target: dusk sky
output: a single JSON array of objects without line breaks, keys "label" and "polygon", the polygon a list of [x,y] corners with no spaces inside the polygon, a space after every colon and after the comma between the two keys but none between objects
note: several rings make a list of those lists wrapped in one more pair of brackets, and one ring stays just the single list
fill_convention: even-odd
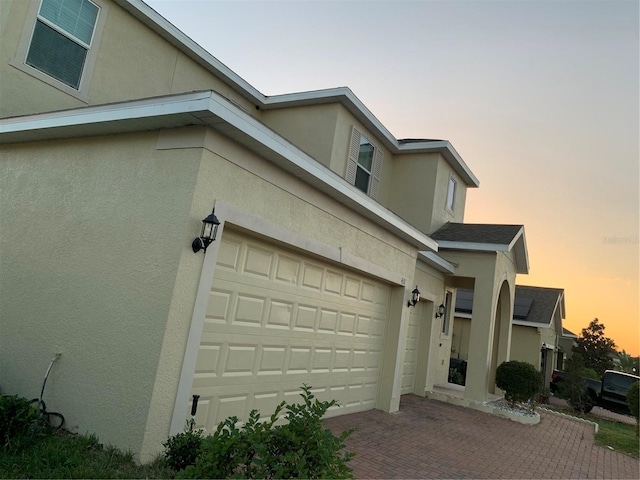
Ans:
[{"label": "dusk sky", "polygon": [[578,335],[596,316],[606,327],[605,334],[616,342],[618,349],[637,356],[640,350],[639,271],[639,109],[639,0],[509,1],[293,1],[145,0],[150,6],[262,93],[269,95],[348,86],[396,138],[448,139],[480,181],[480,188],[468,190],[465,219],[467,223],[524,224],[531,268],[529,275],[518,275],[517,284],[565,288],[566,314],[564,326]]}]

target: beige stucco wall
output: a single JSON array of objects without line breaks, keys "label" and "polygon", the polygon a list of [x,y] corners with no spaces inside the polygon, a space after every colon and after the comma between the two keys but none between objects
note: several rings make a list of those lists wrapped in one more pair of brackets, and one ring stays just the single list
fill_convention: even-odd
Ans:
[{"label": "beige stucco wall", "polygon": [[0,10],[0,24],[3,28],[0,46],[0,76],[2,80],[0,91],[0,118],[76,107],[199,90],[214,90],[240,105],[250,114],[256,116],[261,115],[250,102],[160,37],[110,0],[97,0],[103,7],[101,15],[106,16],[102,34],[93,40],[99,45],[99,52],[88,81],[87,99],[79,99],[41,81],[10,64],[23,62],[25,58],[16,57],[21,41],[29,43],[29,37],[37,12],[38,0],[2,0]]},{"label": "beige stucco wall", "polygon": [[[442,156],[438,155],[438,162],[437,177],[435,185],[435,191],[432,200],[432,208],[431,221],[427,233],[432,233],[443,225],[448,222],[463,222],[466,199],[466,193],[467,187],[462,179],[451,167]],[[454,210],[452,211],[446,208],[446,202],[450,177],[453,177],[457,183],[455,195]]]},{"label": "beige stucco wall", "polygon": [[[2,392],[33,398],[39,394],[45,370],[55,352],[62,355],[51,371],[44,396],[48,409],[62,413],[72,431],[98,433],[101,441],[138,452],[142,443],[164,334],[181,254],[187,251],[199,222],[190,218],[192,195],[199,166],[200,151],[155,152],[156,132],[0,146],[0,324],[0,374]],[[200,264],[192,253],[191,268],[195,273]]]},{"label": "beige stucco wall", "polygon": [[[487,393],[495,390],[494,378],[496,366],[509,359],[511,340],[511,321],[513,314],[513,303],[515,288],[515,255],[511,252],[480,252],[447,250],[439,252],[443,258],[457,265],[456,274],[464,285],[464,288],[474,288],[473,320],[471,324],[467,378],[464,397],[476,401],[486,401]],[[473,280],[473,285],[469,286],[469,280]]]},{"label": "beige stucco wall", "polygon": [[431,224],[433,211],[433,200],[436,190],[436,185],[438,173],[438,154],[404,154],[395,156],[394,167],[390,180],[391,184],[389,199],[389,208],[424,232],[428,232]]},{"label": "beige stucco wall", "polygon": [[[464,218],[464,211],[466,199],[466,187],[462,180],[441,155],[436,153],[397,154],[394,159],[394,166],[390,181],[390,190],[388,200],[389,208],[425,233],[432,233],[447,222],[462,222]],[[457,181],[455,204],[453,211],[446,208],[446,201],[450,176]]]},{"label": "beige stucco wall", "polygon": [[447,383],[449,360],[448,352],[450,348],[452,331],[450,327],[448,335],[442,334],[442,318],[435,319],[436,308],[445,301],[445,294],[446,276],[421,261],[417,261],[413,285],[417,286],[424,301],[431,302],[428,317],[422,320],[427,323],[426,329],[422,329],[422,333],[428,332],[428,338],[420,338],[421,348],[428,347],[427,360],[427,378],[425,384],[429,390],[434,384]]},{"label": "beige stucco wall", "polygon": [[531,364],[538,370],[540,370],[540,349],[542,344],[541,333],[542,330],[534,327],[516,325],[512,325],[511,359],[526,362]]},{"label": "beige stucco wall", "polygon": [[367,265],[397,282],[389,324],[394,337],[385,350],[389,409],[398,405],[390,389],[396,372],[398,339],[406,334],[406,291],[400,280],[413,278],[417,251],[413,247],[329,197],[212,130],[197,127],[180,130],[53,141],[0,147],[0,219],[1,237],[0,316],[3,330],[0,339],[0,374],[3,392],[32,397],[38,394],[42,376],[54,353],[62,353],[49,378],[45,398],[50,409],[64,414],[71,429],[99,434],[100,440],[139,453],[144,461],[160,450],[169,432],[203,258],[191,252],[190,243],[215,201],[220,201],[299,236],[336,248],[357,267]]},{"label": "beige stucco wall", "polygon": [[[247,214],[261,218],[281,229],[333,247],[339,247],[345,256],[355,257],[401,277],[412,278],[415,261],[415,249],[345,207],[328,196],[313,190],[305,183],[278,168],[213,130],[198,127],[163,133],[160,142],[169,153],[184,149],[204,147],[193,198],[192,212],[207,212],[213,201],[221,201]],[[161,448],[160,442],[168,435],[168,423],[162,423],[171,418],[186,341],[182,317],[170,321],[166,331],[145,441],[142,450],[142,458],[149,458]],[[400,288],[400,299],[393,302],[389,322],[397,331],[395,335],[407,334],[403,327],[403,294]],[[387,353],[387,346],[382,364],[391,365],[390,373],[393,378],[397,349],[394,344]],[[191,273],[187,270],[178,273],[176,284],[192,284]]]},{"label": "beige stucco wall", "polygon": [[[325,166],[331,168],[334,140],[336,133],[336,124],[339,111],[342,107],[338,104],[327,104],[323,105],[304,106],[263,111],[261,119],[266,125],[284,137],[292,141],[295,145]],[[340,170],[335,172],[340,174]]]}]

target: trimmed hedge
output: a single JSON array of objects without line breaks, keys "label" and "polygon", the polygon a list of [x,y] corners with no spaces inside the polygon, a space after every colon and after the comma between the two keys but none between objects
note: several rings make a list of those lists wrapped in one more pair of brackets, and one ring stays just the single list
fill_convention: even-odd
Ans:
[{"label": "trimmed hedge", "polygon": [[509,361],[501,364],[496,370],[496,385],[501,389],[505,391],[505,399],[513,406],[519,402],[525,402],[530,399],[535,399],[536,394],[538,394],[542,385],[542,377],[540,372],[536,370],[534,366],[528,363],[519,361]]}]

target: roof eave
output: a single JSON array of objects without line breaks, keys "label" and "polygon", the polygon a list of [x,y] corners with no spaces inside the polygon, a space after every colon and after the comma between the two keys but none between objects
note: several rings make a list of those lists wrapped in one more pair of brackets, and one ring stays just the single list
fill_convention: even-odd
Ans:
[{"label": "roof eave", "polygon": [[441,257],[434,252],[430,251],[418,251],[418,258],[442,273],[447,274],[455,274],[455,265],[454,265]]},{"label": "roof eave", "polygon": [[266,97],[263,108],[265,110],[332,103],[340,103],[366,127],[377,134],[377,138],[394,154],[413,153],[440,153],[460,176],[468,187],[474,188],[479,187],[479,181],[449,141],[443,140],[407,143],[402,145],[348,87],[335,88],[313,91],[292,93]]},{"label": "roof eave", "polygon": [[191,125],[209,126],[220,131],[320,190],[421,250],[437,251],[438,243],[348,183],[343,179],[217,93],[208,91],[183,94],[105,105],[0,120],[0,143],[17,143],[64,138],[156,130],[163,128],[178,128]]},{"label": "roof eave", "polygon": [[159,35],[170,44],[174,46],[255,105],[262,106],[266,97],[246,81],[212,55],[143,1],[139,0],[112,0],[134,17]]},{"label": "roof eave", "polygon": [[291,106],[309,105],[338,102],[344,105],[357,119],[374,132],[386,147],[395,154],[404,153],[437,151],[442,154],[455,171],[460,175],[468,187],[478,187],[480,182],[448,141],[419,143],[402,145],[397,140],[359,99],[347,87],[341,87],[329,89],[272,96],[266,96],[260,92],[163,17],[152,8],[141,0],[113,0],[121,7],[152,30],[255,105],[263,109],[285,108]]}]

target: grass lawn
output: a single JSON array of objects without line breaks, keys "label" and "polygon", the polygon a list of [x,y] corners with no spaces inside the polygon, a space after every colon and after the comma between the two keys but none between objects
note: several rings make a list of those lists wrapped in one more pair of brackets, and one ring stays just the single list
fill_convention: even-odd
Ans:
[{"label": "grass lawn", "polygon": [[63,478],[67,479],[82,478],[172,478],[175,474],[159,460],[146,465],[136,464],[131,453],[124,453],[112,447],[101,445],[96,437],[76,435],[65,432],[60,432],[53,435],[41,437],[11,445],[11,448],[3,448],[0,444],[0,478]]},{"label": "grass lawn", "polygon": [[598,423],[599,427],[598,432],[595,436],[595,440],[596,444],[605,448],[610,447],[616,451],[630,456],[636,458],[640,458],[640,442],[638,436],[636,436],[635,427],[632,425],[590,417],[589,420]]}]

